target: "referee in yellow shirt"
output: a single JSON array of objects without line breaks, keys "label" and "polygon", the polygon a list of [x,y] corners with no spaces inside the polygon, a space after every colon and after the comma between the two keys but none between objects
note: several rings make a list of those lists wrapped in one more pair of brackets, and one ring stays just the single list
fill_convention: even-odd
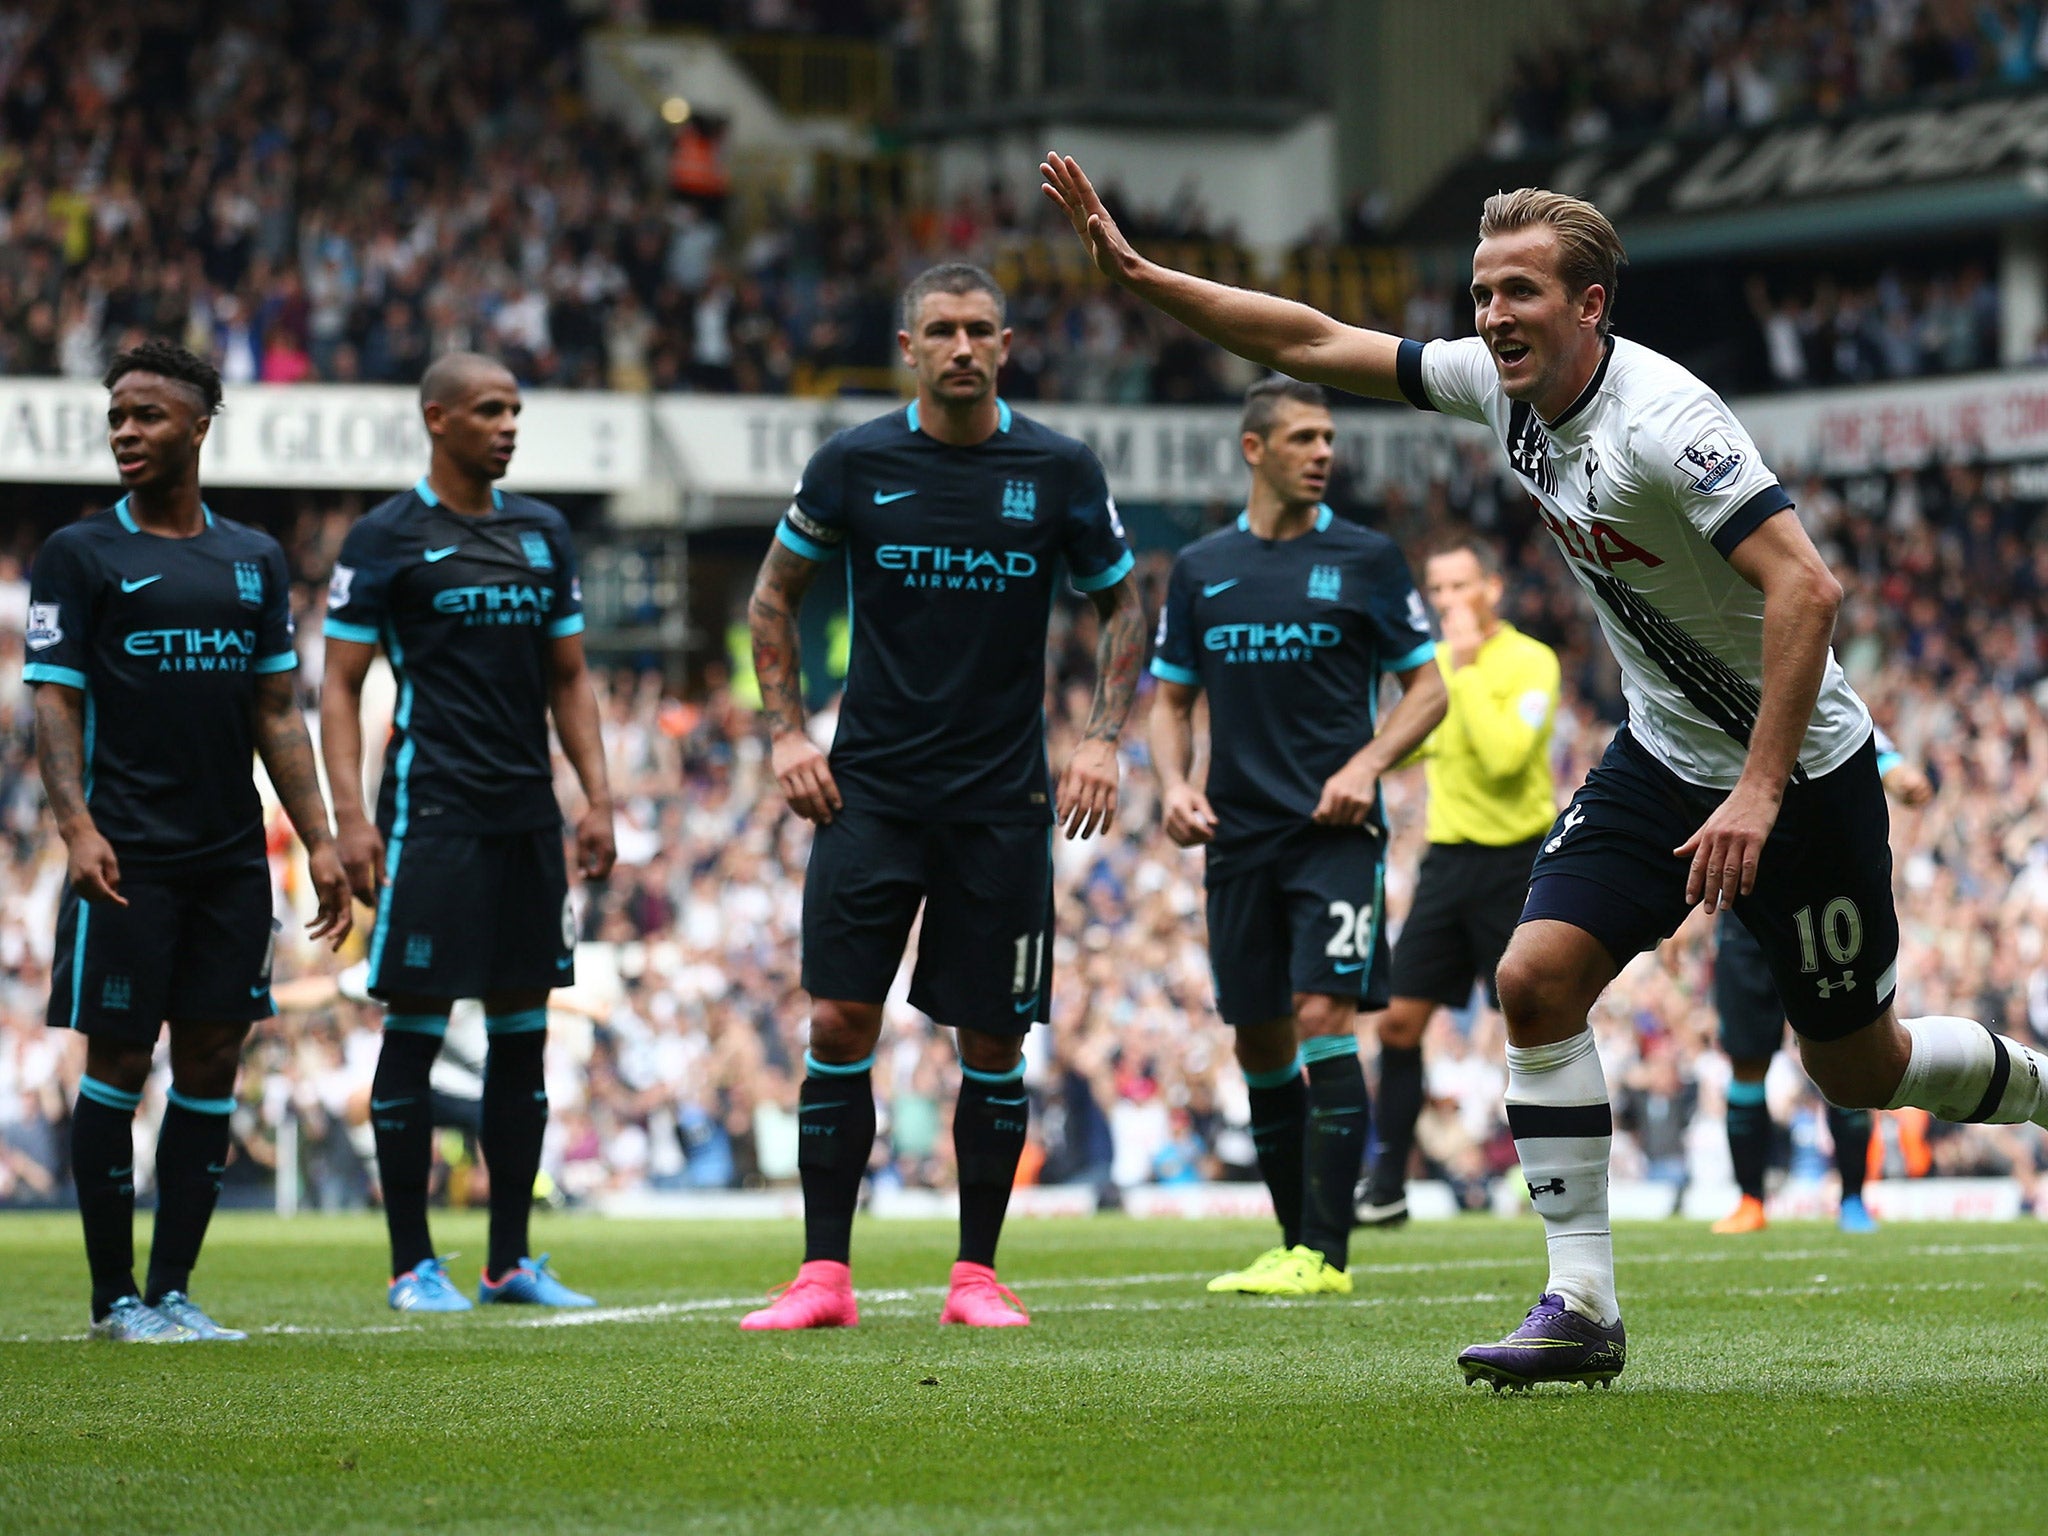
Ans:
[{"label": "referee in yellow shirt", "polygon": [[1381,1051],[1376,1128],[1379,1148],[1355,1212],[1361,1226],[1394,1225],[1407,1219],[1406,1174],[1424,1091],[1421,1037],[1437,1006],[1462,1006],[1470,999],[1475,979],[1483,979],[1495,1007],[1494,973],[1523,908],[1533,859],[1556,814],[1549,748],[1560,689],[1560,665],[1553,650],[1503,621],[1497,612],[1504,588],[1496,557],[1486,543],[1468,538],[1444,545],[1426,563],[1426,588],[1443,633],[1435,655],[1448,685],[1449,711],[1416,754],[1426,762],[1428,851],[1421,864],[1416,894],[1393,955],[1391,1006],[1377,1020]]}]

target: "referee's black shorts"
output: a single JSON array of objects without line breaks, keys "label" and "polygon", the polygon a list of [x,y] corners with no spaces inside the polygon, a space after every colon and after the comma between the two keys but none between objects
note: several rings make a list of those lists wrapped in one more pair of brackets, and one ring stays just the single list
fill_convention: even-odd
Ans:
[{"label": "referee's black shorts", "polygon": [[1431,844],[1422,862],[1414,901],[1394,949],[1391,995],[1459,1007],[1469,1002],[1475,979],[1484,982],[1490,1002],[1498,1006],[1494,972],[1520,917],[1527,894],[1531,867],[1543,840],[1541,836],[1501,847],[1474,844]]}]

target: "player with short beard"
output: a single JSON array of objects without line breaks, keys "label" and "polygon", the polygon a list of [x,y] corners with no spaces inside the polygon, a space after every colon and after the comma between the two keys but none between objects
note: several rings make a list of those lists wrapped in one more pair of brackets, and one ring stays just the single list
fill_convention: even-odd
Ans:
[{"label": "player with short beard", "polygon": [[[995,391],[1010,339],[1000,287],[977,267],[949,263],[919,275],[902,296],[899,347],[918,384],[914,402],[831,438],[812,458],[758,576],[750,607],[754,660],[773,740],[773,769],[793,811],[817,825],[803,892],[803,983],[813,1003],[799,1118],[806,1243],[804,1264],[776,1302],[742,1320],[748,1331],[853,1325],[859,1320],[849,1270],[851,1221],[877,1128],[871,1074],[886,998],[920,907],[924,910],[910,1003],[957,1033],[963,1079],[953,1127],[960,1186],[960,1244],[940,1322],[1002,1327],[1029,1322],[994,1272],[995,1253],[1028,1123],[1021,1050],[1031,1025],[1049,1019],[1053,941],[1051,829],[1085,837],[1112,824],[1118,796],[1117,743],[1134,696],[1145,637],[1130,555],[1100,464],[1086,446],[1012,412]],[[1048,618],[1060,567],[1099,615],[1098,674],[1089,720],[1054,789],[1048,774],[1043,716]],[[797,644],[797,609],[821,563],[844,559],[852,640],[844,693],[829,755],[807,736]]]}]

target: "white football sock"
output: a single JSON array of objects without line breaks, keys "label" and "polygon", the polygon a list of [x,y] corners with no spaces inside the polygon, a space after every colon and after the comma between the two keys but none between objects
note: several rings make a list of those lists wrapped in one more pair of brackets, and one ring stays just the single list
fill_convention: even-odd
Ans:
[{"label": "white football sock", "polygon": [[1609,1326],[1618,1319],[1608,1201],[1608,1174],[1613,1128],[1607,1086],[1590,1030],[1544,1047],[1508,1047],[1507,1115],[1534,1206],[1545,1222],[1550,1265],[1549,1292],[1559,1295],[1571,1309]]},{"label": "white football sock", "polygon": [[1931,1016],[1901,1021],[1911,1037],[1911,1056],[1897,1092],[1887,1108],[1918,1107],[1950,1122],[2008,1124],[2030,1122],[2048,1127],[2048,1059],[2039,1051],[1993,1032],[1975,1021],[1953,1016]]}]

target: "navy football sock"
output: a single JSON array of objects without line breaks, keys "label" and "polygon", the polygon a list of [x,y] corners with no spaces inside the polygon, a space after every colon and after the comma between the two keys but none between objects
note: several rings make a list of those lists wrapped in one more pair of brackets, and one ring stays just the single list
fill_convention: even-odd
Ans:
[{"label": "navy football sock", "polygon": [[1844,1199],[1861,1196],[1866,1179],[1869,1148],[1872,1132],[1872,1116],[1868,1110],[1847,1110],[1830,1105],[1826,1112],[1834,1147],[1835,1164],[1840,1178],[1841,1194]]},{"label": "navy football sock", "polygon": [[1303,1245],[1320,1252],[1327,1263],[1340,1270],[1348,1266],[1348,1240],[1354,1217],[1354,1198],[1369,1127],[1369,1099],[1354,1035],[1313,1037],[1302,1045],[1307,1066],[1309,1111],[1304,1151]]},{"label": "navy football sock", "polygon": [[186,1095],[173,1087],[159,1133],[156,1156],[158,1202],[144,1300],[153,1305],[169,1291],[186,1291],[221,1189],[230,1142],[230,1117],[234,1103],[232,1097],[205,1099]]},{"label": "navy football sock", "polygon": [[431,1071],[447,1024],[446,1015],[391,1015],[386,1018],[382,1045],[372,1085],[371,1113],[380,1182],[390,1239],[393,1278],[406,1273],[434,1254],[428,1226],[427,1207],[432,1155]]},{"label": "navy football sock", "polygon": [[1774,1130],[1765,1096],[1764,1083],[1733,1080],[1728,1084],[1726,1124],[1730,1153],[1736,1180],[1743,1194],[1761,1200],[1764,1194],[1765,1178]]},{"label": "navy football sock", "polygon": [[92,1283],[92,1314],[94,1321],[105,1319],[114,1301],[137,1292],[133,1274],[134,1151],[133,1118],[141,1097],[87,1076],[82,1079],[72,1118],[71,1160]]},{"label": "navy football sock", "polygon": [[1020,1157],[1025,1143],[1029,1108],[1021,1062],[1011,1072],[996,1074],[963,1067],[953,1130],[959,1177],[960,1237],[958,1260],[992,1267]]},{"label": "navy football sock", "polygon": [[1424,1099],[1424,1077],[1421,1047],[1382,1047],[1380,1052],[1376,1126],[1378,1148],[1369,1189],[1374,1203],[1386,1203],[1400,1198],[1405,1190],[1416,1125]]},{"label": "navy football sock", "polygon": [[874,1142],[876,1125],[871,1071],[873,1056],[845,1065],[824,1063],[806,1055],[807,1074],[800,1090],[799,1125],[799,1170],[805,1205],[806,1262],[823,1260],[848,1263],[850,1254],[850,1235],[861,1183]]},{"label": "navy football sock", "polygon": [[490,1178],[488,1275],[495,1281],[504,1279],[529,1253],[529,1222],[549,1111],[544,1072],[546,1009],[537,1010],[485,1018],[489,1041],[483,1083],[480,1145]]},{"label": "navy football sock", "polygon": [[1253,1143],[1260,1173],[1267,1186],[1282,1233],[1282,1245],[1291,1248],[1302,1241],[1304,1142],[1308,1098],[1300,1056],[1287,1067],[1269,1073],[1246,1072]]}]

